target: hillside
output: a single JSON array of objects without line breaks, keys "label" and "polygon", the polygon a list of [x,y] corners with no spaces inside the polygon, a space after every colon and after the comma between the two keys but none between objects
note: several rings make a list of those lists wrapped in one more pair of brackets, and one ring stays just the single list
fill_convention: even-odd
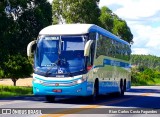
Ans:
[{"label": "hillside", "polygon": [[149,55],[131,55],[131,64],[134,66],[142,66],[147,68],[159,70],[160,72],[160,57]]}]

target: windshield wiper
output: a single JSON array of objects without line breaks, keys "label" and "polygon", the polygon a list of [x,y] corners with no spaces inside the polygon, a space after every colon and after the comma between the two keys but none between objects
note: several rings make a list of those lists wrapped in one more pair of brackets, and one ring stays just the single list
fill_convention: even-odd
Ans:
[{"label": "windshield wiper", "polygon": [[50,67],[51,68],[47,70],[45,74],[46,78],[48,76],[49,72],[53,67],[58,66],[58,65],[60,61],[60,59],[59,59],[53,63],[50,63],[53,65]]},{"label": "windshield wiper", "polygon": [[74,74],[82,72],[86,72],[86,70],[84,69],[79,71],[73,72],[69,72],[65,74],[69,74],[67,75],[71,77],[72,76],[74,76]]}]

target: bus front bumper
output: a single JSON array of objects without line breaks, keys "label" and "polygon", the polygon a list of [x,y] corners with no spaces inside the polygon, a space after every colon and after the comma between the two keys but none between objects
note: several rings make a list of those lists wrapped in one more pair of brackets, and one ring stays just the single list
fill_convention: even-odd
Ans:
[{"label": "bus front bumper", "polygon": [[82,83],[70,86],[45,86],[41,84],[35,83],[33,83],[33,91],[34,95],[46,95],[61,96],[86,96],[91,94],[87,93],[87,82],[85,81],[86,82],[82,82]]}]

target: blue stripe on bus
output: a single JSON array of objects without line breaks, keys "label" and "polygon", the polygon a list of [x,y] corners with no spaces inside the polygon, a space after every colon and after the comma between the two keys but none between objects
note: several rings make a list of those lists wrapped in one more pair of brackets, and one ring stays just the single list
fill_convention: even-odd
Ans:
[{"label": "blue stripe on bus", "polygon": [[126,67],[124,68],[129,67],[130,67],[130,64],[128,63],[123,62],[114,60],[106,59],[103,60],[103,65],[108,65],[120,67]]},{"label": "blue stripe on bus", "polygon": [[119,67],[130,68],[130,64],[128,63],[123,62],[114,60],[106,59],[103,60],[103,65],[97,65],[93,68],[102,67],[104,67],[106,65],[115,66]]}]

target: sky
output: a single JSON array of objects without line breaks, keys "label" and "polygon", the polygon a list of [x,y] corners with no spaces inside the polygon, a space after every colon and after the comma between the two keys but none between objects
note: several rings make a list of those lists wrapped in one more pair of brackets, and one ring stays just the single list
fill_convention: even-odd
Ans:
[{"label": "sky", "polygon": [[[134,42],[132,46],[132,54],[138,54],[149,55],[147,54],[158,56],[160,57],[160,0],[100,0],[99,6],[102,7],[102,6],[106,6],[111,9],[114,13],[127,22],[127,24],[131,30],[132,33],[134,37],[133,40]],[[48,0],[51,1],[53,0]]]}]

